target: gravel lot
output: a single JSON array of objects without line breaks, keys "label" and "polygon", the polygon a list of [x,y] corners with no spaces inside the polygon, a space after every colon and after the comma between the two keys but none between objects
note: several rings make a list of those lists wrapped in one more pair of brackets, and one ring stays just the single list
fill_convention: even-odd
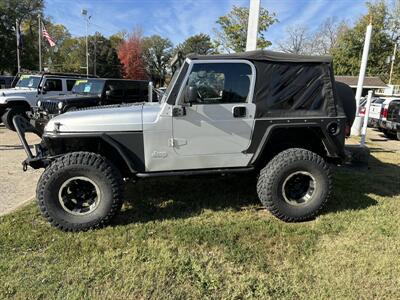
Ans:
[{"label": "gravel lot", "polygon": [[[35,194],[36,184],[39,177],[43,170],[34,170],[29,167],[27,172],[23,172],[21,162],[27,157],[20,143],[16,133],[8,130],[2,125],[0,125],[0,211],[0,215],[5,214],[11,211],[29,201],[35,198]],[[378,131],[369,129],[367,134],[369,141],[387,150],[392,151],[400,152],[400,141],[392,140],[388,140],[383,134]],[[39,142],[39,138],[34,135],[28,135],[28,141],[30,144]]]},{"label": "gravel lot", "polygon": [[[27,157],[21,145],[16,133],[6,129],[3,125],[0,125],[0,209],[0,215],[7,213],[27,202],[34,198],[37,180],[42,172],[42,170],[34,170],[29,168],[27,172],[23,172],[21,162]],[[40,139],[34,135],[28,135],[28,143],[37,143]]]}]

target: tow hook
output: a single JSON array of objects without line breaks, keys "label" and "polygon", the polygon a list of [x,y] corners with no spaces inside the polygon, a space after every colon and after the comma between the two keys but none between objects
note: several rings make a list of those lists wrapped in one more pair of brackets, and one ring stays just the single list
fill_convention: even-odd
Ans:
[{"label": "tow hook", "polygon": [[28,168],[28,163],[25,161],[22,162],[23,170],[25,172],[26,172]]}]

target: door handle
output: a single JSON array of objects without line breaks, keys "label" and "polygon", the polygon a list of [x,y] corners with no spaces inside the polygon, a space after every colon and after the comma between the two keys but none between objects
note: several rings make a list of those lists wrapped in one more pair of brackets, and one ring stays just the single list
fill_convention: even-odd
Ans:
[{"label": "door handle", "polygon": [[237,118],[241,118],[246,116],[246,107],[244,106],[237,106],[233,107],[233,117]]}]

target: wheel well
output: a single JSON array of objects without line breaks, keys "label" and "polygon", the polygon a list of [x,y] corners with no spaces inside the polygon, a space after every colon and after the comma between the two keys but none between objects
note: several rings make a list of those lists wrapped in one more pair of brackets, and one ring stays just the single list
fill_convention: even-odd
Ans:
[{"label": "wheel well", "polygon": [[30,104],[28,102],[24,101],[8,101],[7,104],[7,108],[18,107],[18,108],[22,108],[26,109],[26,111],[30,110],[31,108]]},{"label": "wheel well", "polygon": [[128,177],[132,175],[132,174],[126,162],[119,152],[112,146],[100,137],[89,137],[85,138],[80,138],[78,139],[74,138],[52,139],[46,139],[46,145],[49,149],[51,155],[56,155],[79,151],[91,152],[99,154],[103,156],[113,163],[118,170],[119,170],[123,177]]},{"label": "wheel well", "polygon": [[263,168],[274,156],[283,151],[290,148],[301,148],[309,150],[316,153],[324,158],[328,157],[327,156],[327,152],[322,140],[322,133],[320,129],[316,128],[278,128],[273,130],[268,139],[266,144],[255,165],[258,168]]}]

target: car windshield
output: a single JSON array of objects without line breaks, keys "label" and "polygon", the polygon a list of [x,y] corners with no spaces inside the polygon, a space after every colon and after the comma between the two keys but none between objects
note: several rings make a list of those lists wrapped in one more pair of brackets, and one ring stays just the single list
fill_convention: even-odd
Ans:
[{"label": "car windshield", "polygon": [[102,93],[105,81],[101,80],[89,79],[85,79],[87,80],[77,80],[74,85],[72,89],[72,93],[83,94],[95,94],[97,95]]},{"label": "car windshield", "polygon": [[23,75],[21,75],[16,85],[16,87],[31,88],[38,88],[41,78],[41,76]]}]

